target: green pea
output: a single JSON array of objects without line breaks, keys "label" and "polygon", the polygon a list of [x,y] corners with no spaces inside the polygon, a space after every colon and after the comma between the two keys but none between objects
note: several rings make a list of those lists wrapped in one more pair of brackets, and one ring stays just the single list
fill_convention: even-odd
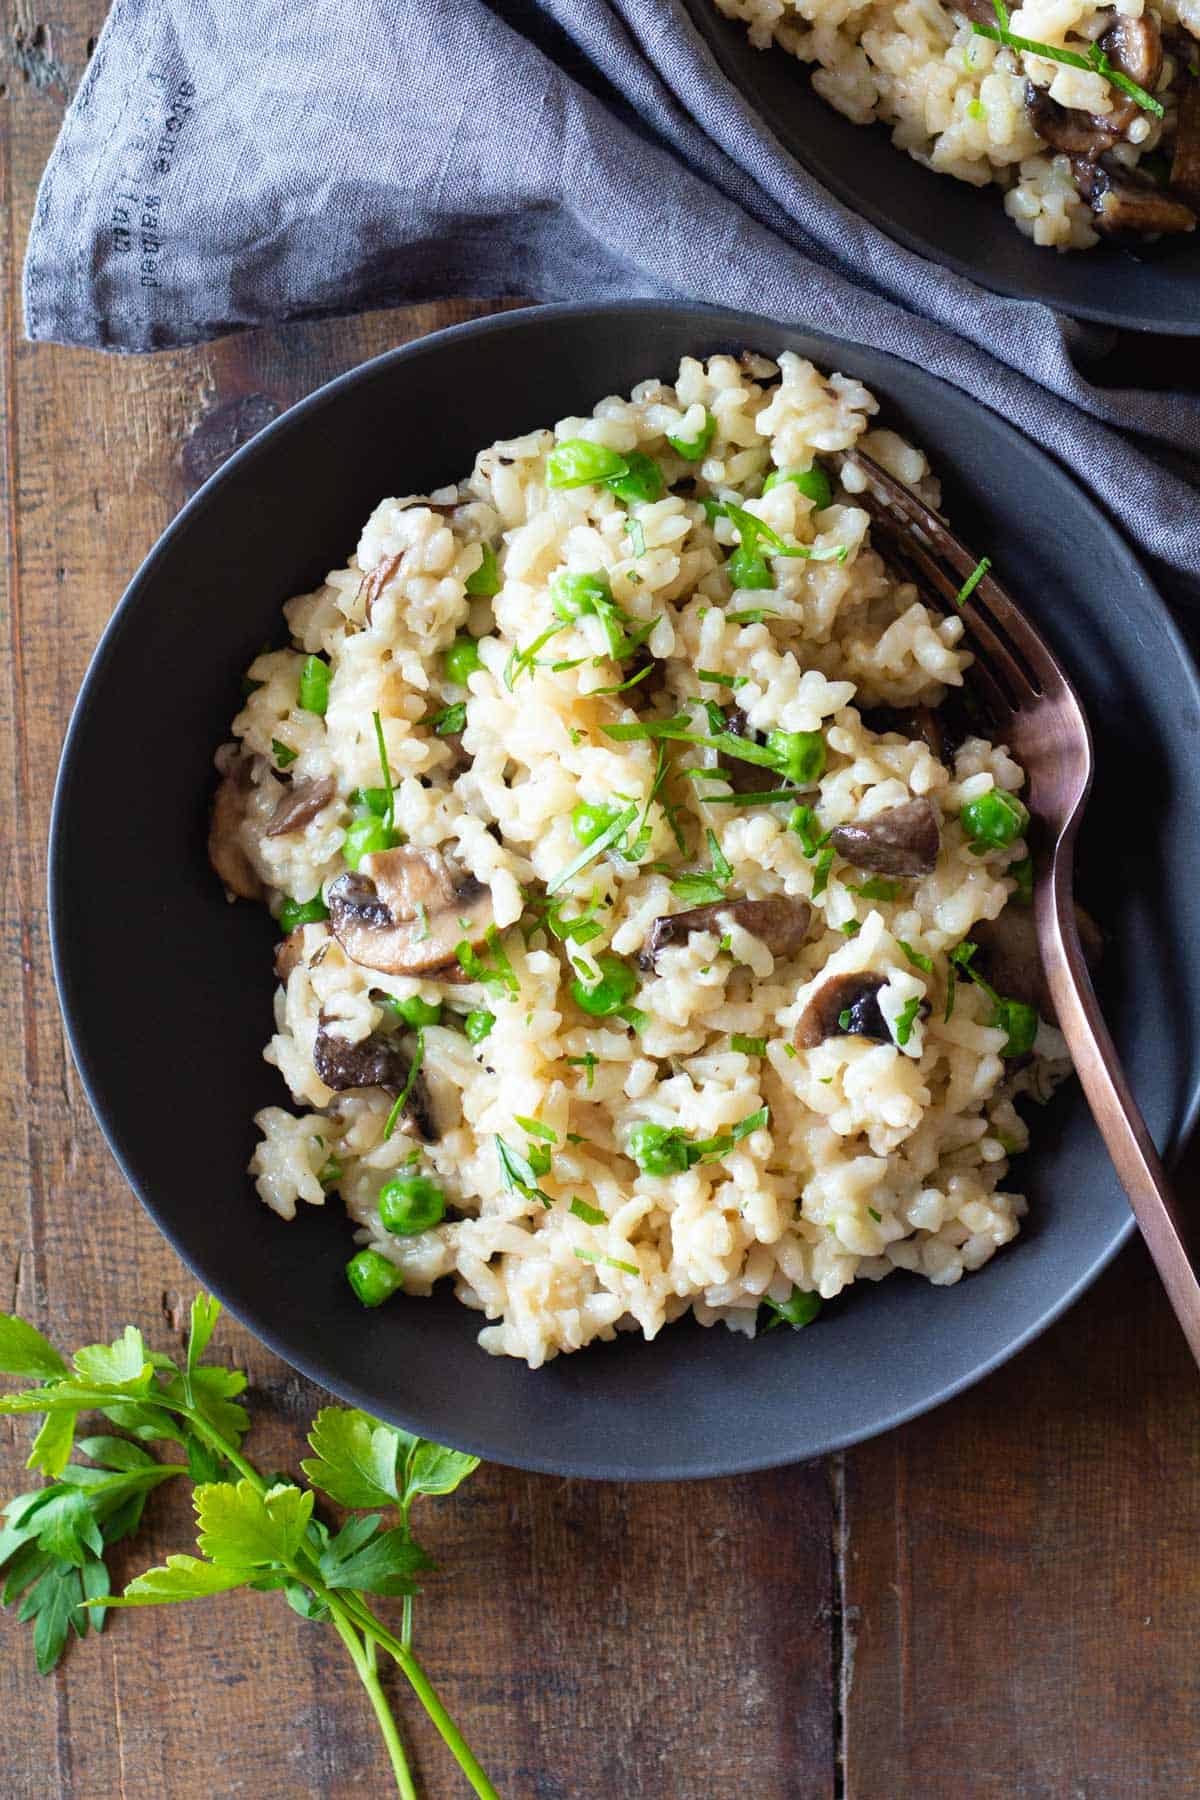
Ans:
[{"label": "green pea", "polygon": [[717,422],[714,416],[706,408],[704,424],[696,438],[688,439],[668,434],[667,441],[676,453],[687,460],[697,461],[702,459],[707,452],[716,430]]},{"label": "green pea", "polygon": [[329,664],[318,655],[310,655],[302,666],[299,685],[299,705],[301,709],[323,716],[327,711],[331,671]]},{"label": "green pea", "polygon": [[364,1306],[371,1308],[381,1305],[403,1286],[403,1276],[401,1270],[377,1250],[368,1248],[359,1251],[344,1265],[347,1278],[356,1296]]},{"label": "green pea", "polygon": [[578,1006],[591,1016],[604,1017],[614,1014],[629,1002],[638,985],[636,972],[626,961],[611,953],[600,953],[596,960],[601,972],[601,980],[589,986],[579,976],[571,983],[571,992]]},{"label": "green pea", "polygon": [[383,1185],[379,1197],[379,1209],[381,1222],[386,1230],[396,1235],[413,1235],[432,1228],[444,1217],[445,1200],[442,1190],[428,1177],[416,1175],[393,1177]]},{"label": "green pea", "polygon": [[582,616],[594,614],[607,602],[611,600],[611,588],[608,577],[603,571],[588,573],[566,573],[556,580],[553,591],[553,607],[557,615],[566,622],[573,622]]},{"label": "green pea", "polygon": [[624,459],[627,466],[625,471],[606,477],[606,484],[617,496],[628,503],[657,501],[665,493],[666,483],[659,465],[647,455],[639,451],[631,451]]},{"label": "green pea", "polygon": [[800,785],[815,785],[825,771],[827,756],[824,735],[818,731],[788,732],[775,729],[768,734],[767,748],[776,758],[775,766],[791,781]]},{"label": "green pea", "polygon": [[588,439],[579,438],[561,441],[548,455],[546,467],[546,485],[553,489],[565,489],[602,482],[625,474],[629,467],[628,459],[606,446]]},{"label": "green pea", "polygon": [[483,666],[478,649],[478,640],[466,633],[459,633],[443,655],[444,670],[447,680],[458,685],[466,685],[469,675]]},{"label": "green pea", "polygon": [[413,1027],[422,1027],[436,1024],[440,1021],[442,1010],[441,1002],[429,1002],[418,996],[399,999],[390,995],[380,995],[379,999],[381,1004],[387,1007],[401,1021]]},{"label": "green pea", "polygon": [[832,503],[832,487],[827,475],[821,467],[815,463],[807,470],[791,469],[774,469],[768,475],[761,489],[764,495],[783,483],[787,482],[797,487],[802,494],[813,502],[815,510],[822,510]]},{"label": "green pea", "polygon": [[400,841],[399,834],[381,819],[371,813],[364,817],[354,819],[347,828],[343,848],[344,859],[351,869],[357,870],[365,857],[390,849]]},{"label": "green pea", "polygon": [[775,579],[765,557],[758,548],[757,539],[747,534],[748,541],[742,541],[729,557],[726,567],[730,579],[736,589],[755,590],[775,587]]},{"label": "green pea", "polygon": [[992,1026],[1005,1030],[1007,1034],[1007,1041],[1000,1054],[1005,1058],[1012,1058],[1028,1053],[1033,1047],[1039,1024],[1039,1015],[1034,1007],[1014,999],[1002,998],[997,1000],[989,1022]]},{"label": "green pea", "polygon": [[960,819],[967,835],[975,845],[985,848],[1004,848],[1026,833],[1030,816],[1028,810],[1016,796],[1005,790],[994,788],[967,802],[960,812]]},{"label": "green pea", "polygon": [[502,584],[498,569],[496,554],[491,545],[484,542],[482,546],[482,559],[478,568],[466,579],[465,590],[468,595],[491,597],[498,592]]},{"label": "green pea", "polygon": [[464,1024],[464,1030],[469,1042],[476,1045],[485,1040],[490,1034],[495,1023],[495,1014],[485,1009],[479,1009],[467,1013]]},{"label": "green pea", "polygon": [[582,846],[590,845],[610,827],[623,809],[615,804],[579,802],[572,810],[572,825],[575,837]]},{"label": "green pea", "polygon": [[628,1152],[643,1172],[652,1175],[668,1175],[686,1170],[688,1166],[687,1142],[679,1130],[643,1121],[633,1126],[628,1139]]},{"label": "green pea", "polygon": [[300,902],[290,898],[284,900],[278,916],[278,921],[281,931],[286,935],[301,926],[309,923],[320,922],[328,918],[328,911],[320,894],[305,902]]}]

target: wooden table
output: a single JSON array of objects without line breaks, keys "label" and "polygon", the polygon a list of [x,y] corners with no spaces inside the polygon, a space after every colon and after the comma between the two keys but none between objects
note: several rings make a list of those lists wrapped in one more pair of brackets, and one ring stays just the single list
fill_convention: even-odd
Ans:
[{"label": "wooden table", "polygon": [[[425,1602],[417,1638],[426,1662],[507,1800],[827,1800],[1119,1800],[1200,1792],[1200,1556],[1200,1386],[1140,1248],[1132,1248],[1058,1326],[1002,1372],[928,1418],[826,1462],[754,1477],[684,1486],[599,1486],[487,1468],[428,1517],[428,1537],[446,1572]],[[364,357],[486,308],[459,302],[250,335],[182,353],[129,361],[23,343],[16,309],[20,258],[37,178],[104,11],[104,0],[60,0],[52,29],[36,23],[29,0],[13,0],[9,20],[5,153],[3,382],[9,637],[0,672],[3,1005],[0,1247],[9,1281],[1,1297],[72,1347],[136,1322],[176,1346],[194,1284],[127,1191],[103,1146],[66,1050],[51,980],[44,899],[46,830],[59,744],[90,651],[130,574],[189,492],[236,443],[293,400]],[[389,1792],[387,1761],[338,1642],[267,1596],[240,1595],[173,1610],[112,1616],[104,1637],[75,1646],[52,1678],[36,1675],[27,1628],[2,1620],[0,1794],[22,1800],[245,1796],[258,1800]],[[217,1344],[250,1372],[259,1465],[294,1469],[319,1393],[226,1320]],[[147,1532],[114,1558],[119,1579],[191,1543],[186,1496],[169,1489],[150,1503]],[[405,1726],[429,1797],[466,1793],[422,1715],[402,1702]],[[29,1432],[6,1422],[0,1435],[0,1492],[21,1491]],[[1178,371],[1173,347],[1142,343],[1121,359],[1123,379]]]}]

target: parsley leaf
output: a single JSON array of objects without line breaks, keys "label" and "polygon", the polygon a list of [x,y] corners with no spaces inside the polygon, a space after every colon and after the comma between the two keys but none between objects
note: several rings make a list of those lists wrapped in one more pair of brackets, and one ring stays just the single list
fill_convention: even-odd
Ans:
[{"label": "parsley leaf", "polygon": [[316,1456],[300,1463],[307,1480],[342,1505],[354,1508],[387,1506],[398,1502],[397,1465],[402,1452],[406,1455],[416,1440],[392,1427],[380,1424],[362,1411],[331,1406],[317,1414],[307,1438]]}]

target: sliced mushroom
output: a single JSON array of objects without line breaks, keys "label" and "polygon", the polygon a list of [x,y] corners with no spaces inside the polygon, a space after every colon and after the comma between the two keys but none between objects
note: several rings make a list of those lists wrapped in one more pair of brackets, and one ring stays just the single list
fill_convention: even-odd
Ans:
[{"label": "sliced mushroom", "polygon": [[[377,1087],[395,1096],[401,1093],[409,1082],[412,1064],[396,1038],[377,1033],[357,1043],[351,1043],[329,1031],[323,1020],[314,1039],[313,1064],[316,1073],[326,1086],[337,1092]],[[411,1086],[403,1116],[413,1122],[425,1142],[435,1142],[438,1135],[433,1119],[427,1090],[419,1073]]]},{"label": "sliced mushroom", "polygon": [[1112,147],[1121,135],[1124,127],[1115,123],[1115,114],[1101,115],[1062,106],[1046,90],[1027,80],[1025,87],[1025,108],[1031,127],[1053,150],[1073,157],[1094,158]]},{"label": "sliced mushroom", "polygon": [[281,939],[276,947],[274,955],[274,969],[277,980],[285,984],[302,957],[303,952],[302,935],[302,928],[296,928]]},{"label": "sliced mushroom", "polygon": [[1193,209],[1200,211],[1200,79],[1190,77],[1184,81],[1179,100],[1175,143],[1169,184],[1174,193]]},{"label": "sliced mushroom", "polygon": [[264,896],[264,886],[240,837],[252,786],[253,760],[242,756],[226,771],[216,791],[211,814],[207,848],[211,865],[223,883],[229,896],[260,901]]},{"label": "sliced mushroom", "polygon": [[797,1023],[794,1042],[798,1048],[812,1049],[830,1037],[841,1035],[857,1035],[888,1045],[894,1041],[878,1004],[878,995],[888,979],[883,975],[864,972],[848,972],[829,977],[810,997]]},{"label": "sliced mushroom", "polygon": [[[1040,953],[1032,908],[1010,903],[996,919],[980,921],[970,931],[970,938],[979,948],[973,964],[999,993],[1033,1006],[1041,1017],[1056,1025],[1057,1017]],[[1088,968],[1096,969],[1103,953],[1103,933],[1083,907],[1075,906],[1076,921]]]},{"label": "sliced mushroom", "polygon": [[639,958],[642,969],[652,969],[659,952],[668,946],[681,943],[693,932],[722,929],[722,921],[730,920],[761,941],[777,957],[795,955],[805,940],[811,923],[812,909],[806,900],[785,896],[778,896],[760,900],[741,899],[708,904],[655,920]]},{"label": "sliced mushroom", "polygon": [[861,709],[860,717],[864,726],[877,735],[893,733],[909,739],[923,741],[937,761],[945,762],[947,755],[947,736],[938,710],[927,705],[904,709],[886,706]]},{"label": "sliced mushroom", "polygon": [[[744,761],[721,750],[717,758],[718,767],[735,793],[764,792],[784,785],[784,777],[761,765]],[[755,731],[742,711],[736,708],[728,714],[725,729],[731,734],[744,738],[751,743],[759,744],[763,741],[761,735]]]},{"label": "sliced mushroom", "polygon": [[1151,236],[1171,235],[1193,231],[1197,217],[1193,210],[1154,185],[1152,181],[1136,172],[1109,167],[1103,159],[1097,163],[1076,159],[1074,165],[1079,191],[1095,213],[1097,230],[1105,234]]},{"label": "sliced mushroom", "polygon": [[370,625],[373,606],[388,582],[392,580],[400,567],[403,555],[397,554],[378,564],[364,576],[360,584],[357,597],[365,599],[365,620]]},{"label": "sliced mushroom", "polygon": [[930,800],[922,797],[883,811],[860,823],[849,823],[833,828],[830,841],[841,856],[856,867],[879,874],[913,878],[929,873],[935,867],[940,846],[940,829],[937,811]]},{"label": "sliced mushroom", "polygon": [[493,921],[491,892],[471,875],[454,871],[438,851],[402,846],[364,858],[359,871],[342,873],[331,885],[326,895],[331,928],[349,957],[361,966],[392,974],[415,974],[450,968],[457,972],[456,947],[465,940],[475,948],[482,944]]},{"label": "sliced mushroom", "polygon": [[[1148,93],[1153,94],[1161,77],[1163,64],[1163,47],[1161,33],[1155,16],[1148,12],[1137,18],[1119,15],[1098,40],[1098,48],[1107,58],[1113,69],[1124,75]],[[1143,111],[1137,100],[1113,87],[1112,92],[1113,105],[1109,113],[1099,116],[1122,136]]]},{"label": "sliced mushroom", "polygon": [[970,20],[982,24],[995,25],[997,16],[992,0],[955,0],[954,9]]},{"label": "sliced mushroom", "polygon": [[300,830],[309,823],[336,794],[336,781],[332,775],[293,783],[281,797],[264,832],[267,837],[281,836]]}]

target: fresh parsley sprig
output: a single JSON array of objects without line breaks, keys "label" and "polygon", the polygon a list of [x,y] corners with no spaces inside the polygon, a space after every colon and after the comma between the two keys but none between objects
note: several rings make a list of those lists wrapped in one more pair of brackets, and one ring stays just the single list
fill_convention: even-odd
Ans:
[{"label": "fresh parsley sprig", "polygon": [[[250,1419],[237,1399],[247,1386],[244,1374],[203,1360],[220,1313],[219,1302],[202,1293],[193,1300],[184,1366],[147,1347],[141,1333],[130,1325],[114,1343],[85,1346],[68,1363],[48,1340],[21,1318],[0,1313],[0,1371],[39,1384],[0,1398],[0,1414],[43,1415],[28,1463],[52,1478],[48,1485],[7,1502],[0,1532],[0,1567],[5,1569],[4,1605],[20,1600],[19,1619],[33,1622],[36,1665],[45,1674],[59,1661],[71,1632],[100,1631],[108,1609],[175,1603],[244,1588],[281,1592],[302,1618],[328,1622],[342,1639],[372,1703],[403,1800],[417,1800],[411,1771],[376,1665],[380,1649],[397,1662],[479,1800],[499,1798],[412,1651],[412,1602],[420,1573],[435,1567],[410,1530],[410,1509],[418,1496],[449,1494],[477,1467],[478,1458],[434,1444],[355,1411],[332,1406],[320,1411],[307,1438],[315,1456],[301,1465],[310,1486],[260,1473],[241,1452]],[[169,1479],[191,1476],[199,1555],[177,1554],[132,1580],[121,1597],[112,1596],[104,1556],[107,1546],[136,1532],[149,1492]],[[78,1440],[87,1463],[71,1462],[77,1420],[96,1411],[130,1436],[94,1435]],[[367,1516],[355,1516],[335,1533],[313,1514],[316,1492]],[[366,1596],[403,1598],[402,1632],[396,1636],[373,1613]],[[181,1447],[187,1460],[159,1461],[145,1446],[151,1442]]]}]

